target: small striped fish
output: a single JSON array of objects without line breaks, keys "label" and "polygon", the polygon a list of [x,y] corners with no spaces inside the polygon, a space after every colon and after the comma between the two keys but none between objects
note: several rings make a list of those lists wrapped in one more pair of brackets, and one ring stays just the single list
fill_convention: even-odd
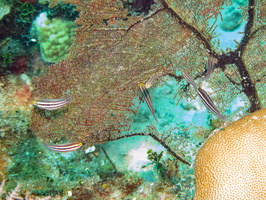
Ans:
[{"label": "small striped fish", "polygon": [[209,57],[207,63],[207,71],[205,75],[206,76],[201,79],[204,80],[205,80],[209,78],[211,74],[214,70],[215,59],[213,57]]},{"label": "small striped fish", "polygon": [[50,145],[46,143],[44,143],[45,146],[50,149],[54,151],[61,152],[69,152],[74,151],[78,149],[82,146],[82,143],[76,143],[62,144],[54,145]]},{"label": "small striped fish", "polygon": [[158,78],[162,75],[164,74],[162,72],[158,72],[160,73],[156,74],[149,79],[145,84],[145,86],[147,89],[151,87],[154,80]]},{"label": "small striped fish", "polygon": [[197,90],[197,86],[194,80],[187,72],[183,71],[182,72],[183,77],[188,81],[186,82],[188,82],[193,86],[195,90]]},{"label": "small striped fish", "polygon": [[227,120],[228,122],[227,117],[226,117],[219,113],[219,112],[214,104],[214,103],[208,94],[203,89],[199,88],[198,87],[197,92],[199,95],[204,105],[214,114],[221,119],[226,122]]},{"label": "small striped fish", "polygon": [[156,122],[157,124],[158,122],[158,121],[155,115],[155,113],[151,98],[149,93],[148,90],[143,83],[140,83],[139,86],[142,93],[145,101],[148,106],[150,111],[154,118]]},{"label": "small striped fish", "polygon": [[34,105],[42,109],[49,110],[55,110],[60,108],[64,106],[70,102],[72,101],[72,97],[67,97],[69,98],[53,99],[44,99],[38,100],[33,102]]},{"label": "small striped fish", "polygon": [[214,103],[208,94],[201,88],[197,87],[195,82],[191,76],[186,72],[183,71],[182,73],[184,78],[192,85],[197,92],[201,99],[201,100],[206,107],[214,114],[221,119],[226,122],[227,120],[227,118],[221,114],[219,112],[214,104]]}]

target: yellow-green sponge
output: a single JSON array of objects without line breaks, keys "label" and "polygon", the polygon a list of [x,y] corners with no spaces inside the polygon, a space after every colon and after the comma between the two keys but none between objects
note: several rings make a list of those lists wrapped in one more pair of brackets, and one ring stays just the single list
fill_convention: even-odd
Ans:
[{"label": "yellow-green sponge", "polygon": [[40,44],[41,53],[43,58],[46,62],[56,63],[65,58],[68,52],[68,50],[73,41],[72,40],[73,35],[74,37],[76,25],[72,21],[68,21],[57,18],[54,18],[51,20],[47,18],[47,13],[45,12],[39,15],[36,20],[34,24],[37,31],[38,36],[38,40]]}]

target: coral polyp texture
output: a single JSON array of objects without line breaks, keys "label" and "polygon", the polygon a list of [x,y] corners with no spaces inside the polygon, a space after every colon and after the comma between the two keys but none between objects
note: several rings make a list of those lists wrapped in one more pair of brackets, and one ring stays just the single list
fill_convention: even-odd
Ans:
[{"label": "coral polyp texture", "polygon": [[43,59],[47,62],[55,63],[65,58],[70,46],[73,42],[71,38],[74,36],[76,26],[75,26],[74,22],[70,21],[63,20],[58,18],[48,19],[47,14],[48,13],[44,12],[39,15],[34,23],[38,34],[38,38],[40,45],[41,52]]},{"label": "coral polyp texture", "polygon": [[[155,127],[151,122],[142,127],[138,133],[134,130],[132,124],[142,121],[135,116],[139,109],[139,83],[145,83],[158,72],[164,75],[154,82],[153,88],[163,86],[168,81],[173,81],[176,85],[175,98],[168,101],[173,101],[177,104],[182,97],[188,101],[194,98],[193,90],[184,84],[180,71],[184,70],[194,78],[197,84],[201,84],[200,79],[204,74],[207,57],[212,57],[216,60],[215,69],[210,78],[202,83],[216,105],[218,110],[232,118],[240,117],[260,109],[266,105],[265,56],[265,21],[263,21],[264,14],[261,9],[261,1],[250,1],[247,7],[241,11],[247,16],[246,26],[241,40],[235,49],[229,49],[225,52],[218,52],[218,44],[213,42],[215,36],[215,24],[208,24],[208,20],[216,18],[225,4],[231,4],[227,1],[214,2],[210,1],[204,2],[197,0],[184,2],[172,0],[166,0],[156,1],[147,15],[130,14],[120,1],[116,0],[86,1],[65,1],[77,5],[76,10],[80,11],[80,17],[74,22],[79,26],[76,31],[75,40],[66,59],[50,67],[46,75],[34,79],[35,89],[33,96],[43,99],[55,99],[71,96],[74,100],[61,110],[47,111],[34,108],[32,115],[31,129],[45,142],[49,142],[66,138],[72,142],[82,142],[87,146],[134,135],[150,135],[164,146],[170,153],[181,151],[177,143],[181,144],[173,130],[178,129],[184,129],[181,118],[177,121],[161,123],[166,115],[178,115],[173,108],[169,113],[156,113],[159,123]],[[203,127],[194,125],[186,127],[187,132],[195,128],[199,130]],[[243,107],[234,106],[233,102],[240,102]],[[165,92],[161,99],[168,98]],[[200,117],[194,121],[203,121]],[[186,136],[182,136],[185,141]]]},{"label": "coral polyp texture", "polygon": [[233,123],[225,129],[215,133],[210,137],[199,151],[196,158],[195,172],[196,176],[196,187],[195,200],[210,200],[214,199],[218,200],[241,199],[266,199],[266,116],[266,108],[253,113]]}]

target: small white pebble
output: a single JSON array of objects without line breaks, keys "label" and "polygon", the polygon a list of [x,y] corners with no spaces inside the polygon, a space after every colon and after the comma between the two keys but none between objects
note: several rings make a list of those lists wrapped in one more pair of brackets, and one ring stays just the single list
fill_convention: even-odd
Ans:
[{"label": "small white pebble", "polygon": [[96,148],[94,147],[96,146],[91,146],[93,147],[90,147],[84,150],[86,154],[94,152]]},{"label": "small white pebble", "polygon": [[71,197],[72,195],[72,191],[68,191],[68,196]]},{"label": "small white pebble", "polygon": [[259,119],[259,117],[255,116],[251,117],[254,119]]},{"label": "small white pebble", "polygon": [[20,76],[21,80],[25,82],[27,85],[31,85],[31,78],[26,74],[21,74]]}]

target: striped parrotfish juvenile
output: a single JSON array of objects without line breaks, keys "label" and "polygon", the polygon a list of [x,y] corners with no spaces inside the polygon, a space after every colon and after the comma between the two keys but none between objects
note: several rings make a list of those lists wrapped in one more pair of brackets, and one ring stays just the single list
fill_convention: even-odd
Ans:
[{"label": "striped parrotfish juvenile", "polygon": [[82,146],[82,143],[72,143],[64,144],[52,145],[45,143],[44,144],[45,146],[50,149],[54,151],[61,152],[69,152],[74,151],[78,149]]},{"label": "striped parrotfish juvenile", "polygon": [[37,107],[42,108],[40,109],[51,110],[55,110],[60,108],[64,106],[70,102],[72,101],[72,97],[70,96],[71,97],[56,99],[41,99],[33,102],[33,104]]},{"label": "striped parrotfish juvenile", "polygon": [[139,86],[142,93],[144,99],[149,108],[150,111],[154,118],[156,122],[157,124],[158,122],[158,121],[155,115],[155,112],[152,102],[149,92],[145,85],[146,84],[140,83]]},{"label": "striped parrotfish juvenile", "polygon": [[226,122],[227,120],[228,122],[227,117],[224,116],[219,112],[214,104],[214,103],[208,94],[202,88],[198,87],[193,79],[187,72],[183,71],[182,73],[184,78],[192,85],[197,92],[201,99],[201,100],[206,107],[214,114],[221,119]]}]

